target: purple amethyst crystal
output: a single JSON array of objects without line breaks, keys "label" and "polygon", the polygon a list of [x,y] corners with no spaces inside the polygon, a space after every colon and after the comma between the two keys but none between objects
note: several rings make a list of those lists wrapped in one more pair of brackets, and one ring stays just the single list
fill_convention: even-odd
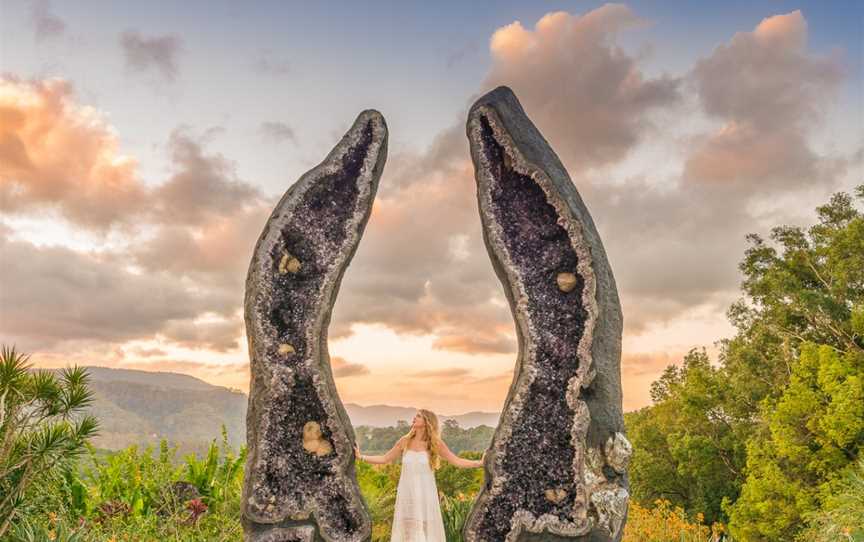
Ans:
[{"label": "purple amethyst crystal", "polygon": [[628,503],[627,465],[631,447],[624,436],[620,375],[622,313],[613,274],[591,216],[561,162],[529,118],[510,89],[501,86],[477,100],[470,111],[466,129],[474,162],[484,240],[496,273],[503,284],[515,321],[519,347],[514,377],[485,464],[486,481],[466,521],[463,532],[465,542],[565,540],[609,542],[621,539]]},{"label": "purple amethyst crystal", "polygon": [[245,316],[251,364],[251,379],[247,425],[248,454],[242,500],[243,523],[248,542],[363,541],[371,537],[371,519],[356,482],[353,447],[355,434],[334,386],[327,344],[327,333],[333,305],[345,270],[355,253],[372,208],[387,150],[387,127],[380,112],[369,110],[362,112],[347,133],[321,164],[305,174],[285,192],[266,224],[254,250],[246,282]]}]

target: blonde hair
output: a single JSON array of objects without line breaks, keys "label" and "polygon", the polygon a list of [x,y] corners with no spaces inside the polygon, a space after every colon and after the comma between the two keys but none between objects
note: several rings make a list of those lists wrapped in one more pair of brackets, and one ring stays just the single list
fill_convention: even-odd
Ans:
[{"label": "blonde hair", "polygon": [[[439,430],[438,418],[433,412],[426,409],[419,409],[418,412],[425,421],[425,441],[429,456],[430,464],[434,471],[440,467],[440,456],[438,448],[438,443],[440,439]],[[417,432],[413,424],[410,430],[405,436],[402,446],[403,453],[408,449],[408,445]]]}]

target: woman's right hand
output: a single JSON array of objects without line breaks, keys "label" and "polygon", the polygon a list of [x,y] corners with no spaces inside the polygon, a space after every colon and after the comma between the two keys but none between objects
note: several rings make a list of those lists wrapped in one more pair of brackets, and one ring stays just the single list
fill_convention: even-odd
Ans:
[{"label": "woman's right hand", "polygon": [[361,454],[359,448],[359,447],[355,440],[354,444],[354,448],[355,456],[356,459],[360,459]]}]

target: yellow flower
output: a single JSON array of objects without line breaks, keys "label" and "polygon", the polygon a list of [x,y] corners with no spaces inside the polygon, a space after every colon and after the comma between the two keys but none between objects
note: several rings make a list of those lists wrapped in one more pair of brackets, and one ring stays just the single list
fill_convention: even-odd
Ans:
[{"label": "yellow flower", "polygon": [[56,538],[56,533],[53,529],[48,532],[48,536],[49,540],[55,540]]}]

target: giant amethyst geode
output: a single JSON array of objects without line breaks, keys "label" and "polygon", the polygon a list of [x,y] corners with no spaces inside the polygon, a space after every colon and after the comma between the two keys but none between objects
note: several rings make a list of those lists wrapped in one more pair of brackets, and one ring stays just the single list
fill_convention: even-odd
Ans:
[{"label": "giant amethyst geode", "polygon": [[475,170],[484,241],[495,270],[504,287],[515,320],[519,348],[515,374],[485,464],[485,484],[466,521],[462,534],[466,542],[565,540],[603,542],[620,540],[628,504],[627,466],[631,447],[624,436],[620,379],[622,315],[614,278],[599,236],[588,211],[561,162],[529,118],[510,89],[501,86],[477,100],[470,111],[466,129]]},{"label": "giant amethyst geode", "polygon": [[245,315],[251,365],[251,379],[247,425],[248,454],[242,501],[243,524],[248,542],[363,541],[371,537],[371,520],[356,483],[353,448],[354,430],[335,389],[327,345],[327,332],[332,310],[343,275],[356,250],[372,208],[387,150],[387,129],[383,117],[375,110],[363,111],[347,133],[321,164],[303,175],[282,197],[266,224],[254,250],[246,282]]},{"label": "giant amethyst geode", "polygon": [[[485,482],[461,533],[466,542],[553,541],[611,542],[620,540],[628,505],[627,468],[632,448],[624,435],[620,379],[622,316],[614,278],[592,218],[560,161],[507,87],[500,87],[480,98],[470,111],[466,127],[474,163],[484,242],[514,314],[519,348],[514,377],[485,464]],[[244,529],[249,542],[366,541],[371,537],[371,519],[357,486],[352,448],[354,433],[334,386],[327,347],[327,328],[339,285],[368,221],[386,155],[387,131],[384,119],[376,111],[365,111],[324,161],[293,185],[275,208],[256,245],[247,280],[245,310],[252,374],[247,425],[248,455],[242,505]]]}]

